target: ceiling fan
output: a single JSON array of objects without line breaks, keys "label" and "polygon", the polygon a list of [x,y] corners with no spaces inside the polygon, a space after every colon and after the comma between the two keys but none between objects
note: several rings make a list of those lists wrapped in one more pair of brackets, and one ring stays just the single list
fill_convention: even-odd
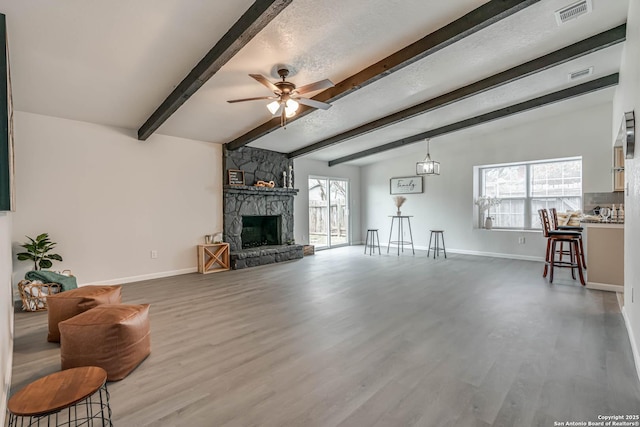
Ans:
[{"label": "ceiling fan", "polygon": [[290,73],[287,68],[283,67],[277,69],[277,73],[283,80],[273,83],[264,76],[259,74],[250,74],[248,75],[272,91],[275,95],[231,100],[226,101],[232,103],[270,99],[275,100],[266,106],[273,116],[281,116],[281,125],[285,126],[287,118],[293,117],[296,113],[300,104],[306,105],[315,108],[326,110],[331,107],[331,104],[299,96],[300,95],[335,86],[329,79],[322,80],[299,87],[285,79]]}]

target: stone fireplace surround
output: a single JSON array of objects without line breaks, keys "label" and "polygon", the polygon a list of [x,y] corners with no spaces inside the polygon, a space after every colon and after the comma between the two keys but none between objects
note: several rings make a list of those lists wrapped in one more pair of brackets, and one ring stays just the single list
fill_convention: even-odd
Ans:
[{"label": "stone fireplace surround", "polygon": [[[303,246],[293,244],[294,236],[294,197],[299,190],[283,188],[282,171],[288,171],[292,162],[285,154],[249,147],[243,147],[233,151],[224,149],[223,162],[224,179],[225,185],[223,189],[224,198],[223,202],[224,210],[223,218],[224,232],[223,240],[230,244],[231,260],[231,268],[237,269],[302,258],[303,254]],[[281,216],[281,240],[283,245],[264,246],[255,248],[242,249],[242,217],[255,215]],[[245,186],[228,186],[228,173],[229,169],[244,171]],[[252,186],[259,180],[276,182],[276,188],[256,187]]]}]

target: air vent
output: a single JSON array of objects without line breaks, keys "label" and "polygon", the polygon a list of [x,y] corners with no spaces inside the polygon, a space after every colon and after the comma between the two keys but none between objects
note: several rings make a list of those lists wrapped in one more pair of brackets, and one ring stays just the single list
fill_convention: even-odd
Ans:
[{"label": "air vent", "polygon": [[569,81],[571,81],[586,77],[593,74],[593,67],[589,67],[589,68],[569,73],[568,78],[569,76]]},{"label": "air vent", "polygon": [[590,13],[592,10],[592,4],[591,0],[582,0],[559,10],[555,12],[556,21],[558,25],[560,25],[569,21],[577,18],[580,16]]}]

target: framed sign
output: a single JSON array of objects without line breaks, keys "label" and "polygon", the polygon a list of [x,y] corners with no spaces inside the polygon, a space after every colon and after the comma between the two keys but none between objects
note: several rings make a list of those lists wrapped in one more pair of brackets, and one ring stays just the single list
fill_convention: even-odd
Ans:
[{"label": "framed sign", "polygon": [[235,186],[241,186],[245,185],[244,178],[244,171],[240,170],[228,170],[228,185]]},{"label": "framed sign", "polygon": [[406,194],[423,193],[423,176],[410,176],[408,177],[398,177],[390,179],[390,194]]}]

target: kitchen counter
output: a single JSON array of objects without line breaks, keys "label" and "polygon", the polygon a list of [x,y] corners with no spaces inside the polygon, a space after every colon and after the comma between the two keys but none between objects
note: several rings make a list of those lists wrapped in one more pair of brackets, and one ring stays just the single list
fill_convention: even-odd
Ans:
[{"label": "kitchen counter", "polygon": [[624,223],[610,223],[596,222],[585,221],[581,222],[581,226],[588,228],[592,227],[599,228],[607,228],[624,229]]},{"label": "kitchen counter", "polygon": [[624,286],[624,223],[581,222],[581,224],[585,229],[583,235],[587,266],[587,288],[618,292],[623,292]]}]

